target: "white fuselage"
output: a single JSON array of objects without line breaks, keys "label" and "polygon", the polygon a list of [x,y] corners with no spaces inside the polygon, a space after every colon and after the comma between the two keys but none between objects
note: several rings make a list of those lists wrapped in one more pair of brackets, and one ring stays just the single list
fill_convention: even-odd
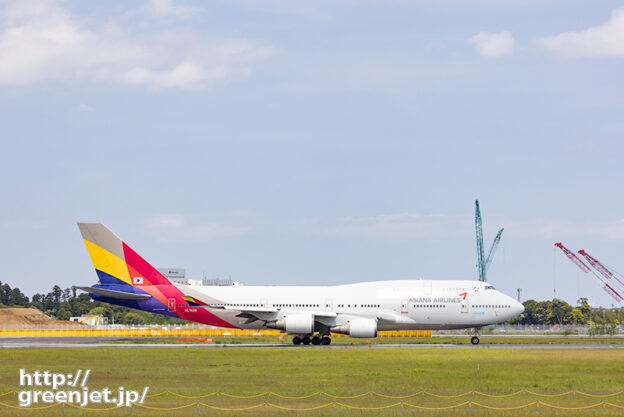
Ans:
[{"label": "white fuselage", "polygon": [[[524,306],[512,298],[496,290],[490,284],[477,281],[459,281],[403,280],[399,281],[380,281],[331,286],[196,286],[175,285],[184,293],[208,305],[211,312],[226,321],[239,328],[265,328],[267,323],[292,315],[312,314],[317,320],[330,328],[358,319],[368,319],[376,321],[378,330],[423,330],[473,328],[506,321],[524,312]],[[249,320],[251,314],[255,319]]]}]

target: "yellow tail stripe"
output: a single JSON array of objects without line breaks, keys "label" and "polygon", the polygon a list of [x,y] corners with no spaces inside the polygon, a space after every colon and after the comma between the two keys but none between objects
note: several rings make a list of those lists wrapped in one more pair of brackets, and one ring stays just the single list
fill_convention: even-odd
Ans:
[{"label": "yellow tail stripe", "polygon": [[84,240],[86,246],[93,264],[95,268],[99,270],[115,277],[131,285],[131,281],[126,262],[110,252],[87,240]]}]

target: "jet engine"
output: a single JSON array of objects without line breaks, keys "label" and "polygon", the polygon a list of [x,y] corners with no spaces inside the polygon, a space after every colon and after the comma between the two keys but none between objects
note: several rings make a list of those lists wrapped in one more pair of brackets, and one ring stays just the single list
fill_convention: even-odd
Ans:
[{"label": "jet engine", "polygon": [[291,314],[279,319],[266,324],[267,327],[276,329],[283,330],[290,334],[310,334],[314,333],[314,326],[315,322],[313,314]]},{"label": "jet engine", "polygon": [[331,332],[335,333],[344,334],[348,335],[355,338],[372,338],[377,337],[377,324],[376,320],[368,319],[354,319],[345,324],[339,325],[331,328]]}]

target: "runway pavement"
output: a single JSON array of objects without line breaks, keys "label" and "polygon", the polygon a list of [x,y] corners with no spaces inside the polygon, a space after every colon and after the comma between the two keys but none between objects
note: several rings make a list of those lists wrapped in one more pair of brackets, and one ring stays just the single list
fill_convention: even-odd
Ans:
[{"label": "runway pavement", "polygon": [[587,344],[486,344],[475,345],[463,344],[356,344],[351,345],[337,344],[326,346],[309,346],[286,344],[254,344],[172,343],[109,343],[122,339],[126,340],[129,338],[105,337],[96,337],[92,338],[80,337],[36,337],[32,338],[0,337],[0,348],[101,348],[105,347],[114,348],[131,348],[135,347],[148,348],[183,348],[188,347],[214,349],[223,348],[278,348],[301,349],[384,349],[393,348],[426,349],[434,348],[449,349],[459,348],[466,349],[624,349],[624,344],[607,344],[603,343]]}]

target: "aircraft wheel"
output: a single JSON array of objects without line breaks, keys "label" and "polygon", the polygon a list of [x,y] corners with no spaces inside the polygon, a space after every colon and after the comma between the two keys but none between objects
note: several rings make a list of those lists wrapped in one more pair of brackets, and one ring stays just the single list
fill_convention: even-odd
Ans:
[{"label": "aircraft wheel", "polygon": [[309,336],[304,336],[302,339],[302,343],[305,345],[309,345],[311,341],[311,340]]},{"label": "aircraft wheel", "polygon": [[474,336],[471,338],[471,342],[474,346],[475,345],[479,344],[480,340],[478,336]]},{"label": "aircraft wheel", "polygon": [[301,337],[297,336],[295,336],[292,341],[294,345],[298,345],[301,344],[302,340]]},{"label": "aircraft wheel", "polygon": [[321,344],[324,345],[329,345],[331,342],[331,338],[329,337],[323,337],[321,340]]},{"label": "aircraft wheel", "polygon": [[321,338],[318,336],[316,335],[311,338],[311,343],[314,345],[320,345],[321,341]]}]

